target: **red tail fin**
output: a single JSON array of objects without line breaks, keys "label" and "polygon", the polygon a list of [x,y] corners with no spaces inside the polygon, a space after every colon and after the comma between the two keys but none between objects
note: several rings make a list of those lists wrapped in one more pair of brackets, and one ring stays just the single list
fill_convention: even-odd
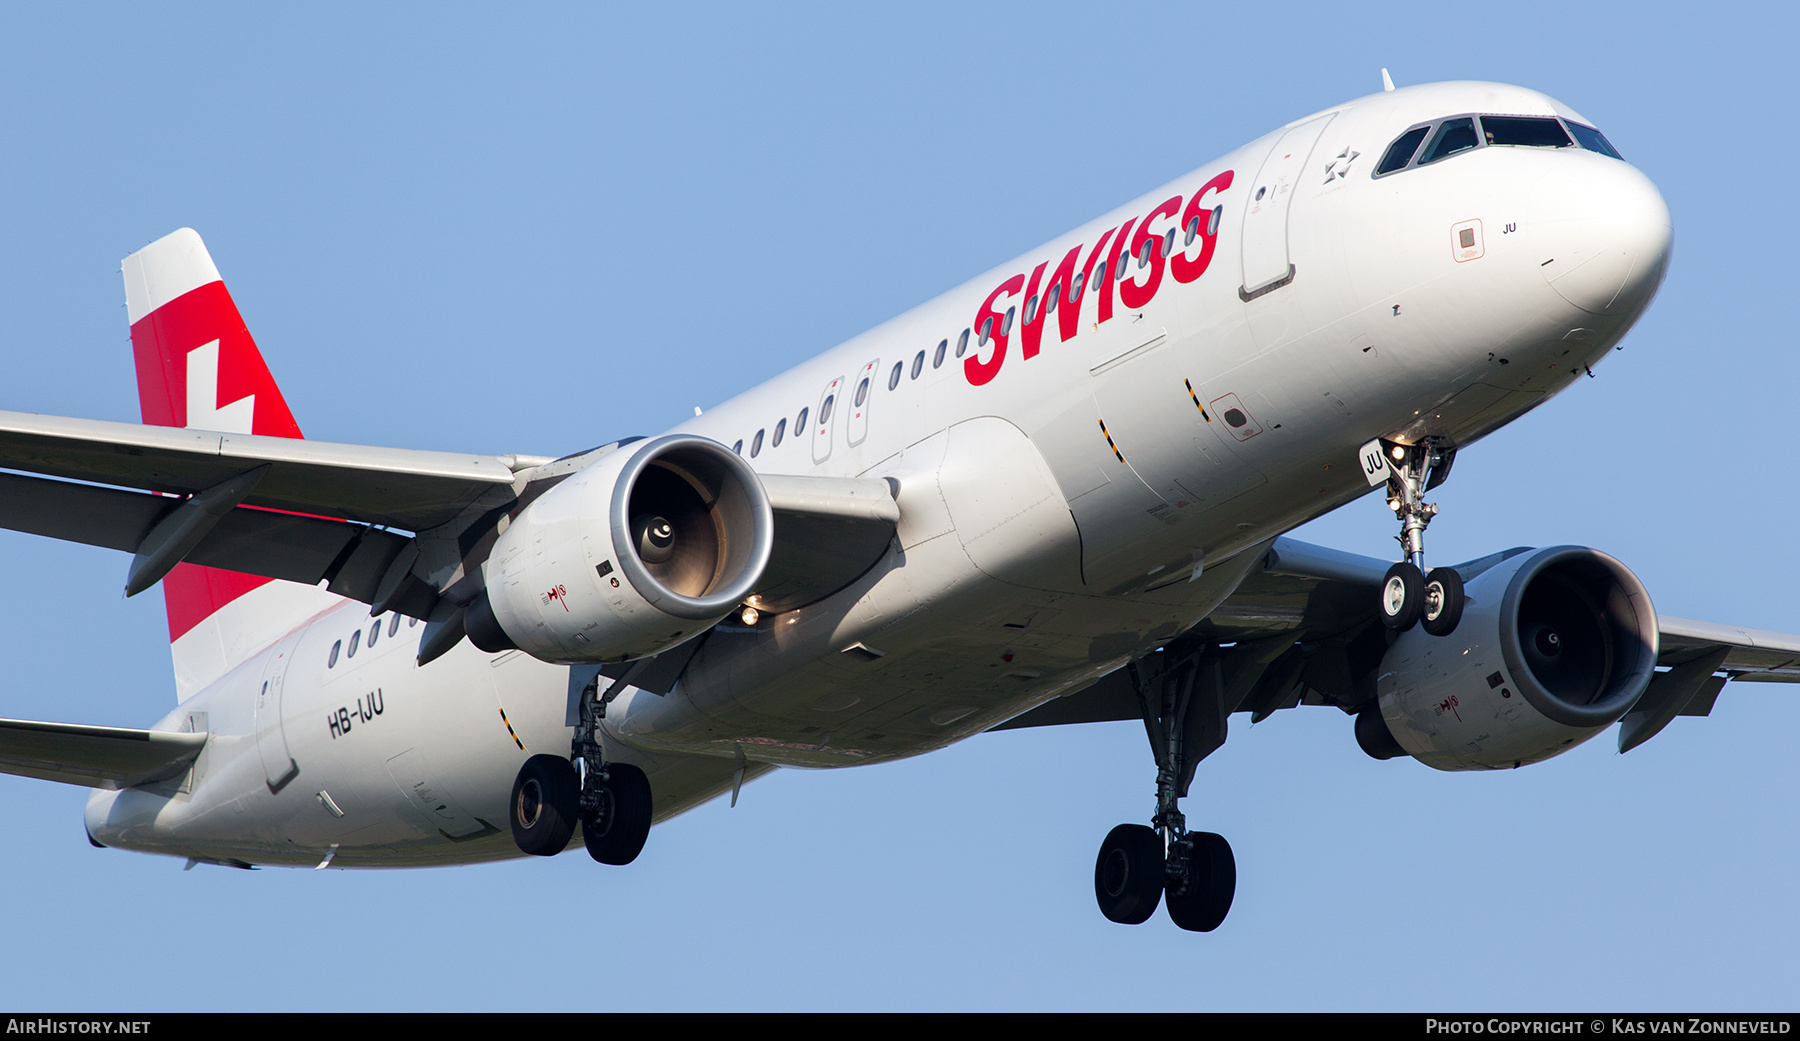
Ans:
[{"label": "red tail fin", "polygon": [[[143,423],[295,438],[303,436],[198,234],[182,228],[124,259],[122,263]],[[198,627],[247,594],[273,583],[272,579],[182,563],[163,579],[171,642],[179,644]],[[267,625],[244,626],[242,618],[227,631],[209,635],[203,652],[185,668],[181,651],[177,647],[177,675],[183,697],[218,676],[247,641],[253,644]],[[318,596],[305,597],[277,612],[291,621],[296,610],[311,614],[328,605]]]}]

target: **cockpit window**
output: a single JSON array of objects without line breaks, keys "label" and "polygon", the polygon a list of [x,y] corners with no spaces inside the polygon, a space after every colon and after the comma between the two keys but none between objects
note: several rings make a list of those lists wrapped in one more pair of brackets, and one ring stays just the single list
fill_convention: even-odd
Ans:
[{"label": "cockpit window", "polygon": [[1568,147],[1573,143],[1555,118],[1540,118],[1484,115],[1480,117],[1485,143],[1491,145],[1538,147]]},{"label": "cockpit window", "polygon": [[[1524,116],[1479,114],[1445,118],[1440,121],[1410,128],[1393,141],[1371,175],[1377,178],[1438,161],[1463,152],[1493,146],[1549,148],[1567,148],[1575,146],[1619,159],[1623,158],[1597,129],[1555,116]],[[1430,141],[1421,152],[1420,146],[1428,137]]]},{"label": "cockpit window", "polygon": [[1446,121],[1441,127],[1425,154],[1420,160],[1421,165],[1432,163],[1463,151],[1477,147],[1479,142],[1475,132],[1472,118],[1464,117]]},{"label": "cockpit window", "polygon": [[1603,154],[1613,158],[1623,160],[1622,156],[1597,129],[1570,121],[1568,127],[1583,148]]},{"label": "cockpit window", "polygon": [[1404,168],[1410,161],[1431,128],[1427,125],[1411,129],[1394,141],[1382,158],[1375,171],[1377,176],[1394,172]]}]

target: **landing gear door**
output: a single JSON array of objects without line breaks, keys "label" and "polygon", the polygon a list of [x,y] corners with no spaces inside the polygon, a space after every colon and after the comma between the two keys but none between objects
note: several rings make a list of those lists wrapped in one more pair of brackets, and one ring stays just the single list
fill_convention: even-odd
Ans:
[{"label": "landing gear door", "polygon": [[837,412],[841,411],[843,392],[845,380],[841,375],[829,383],[822,392],[812,423],[812,452],[815,463],[823,463],[829,458],[832,449],[833,431]]},{"label": "landing gear door", "polygon": [[300,769],[290,753],[282,718],[282,693],[284,680],[301,637],[298,633],[288,637],[275,646],[264,664],[255,700],[254,729],[258,753],[265,773],[265,781],[271,793],[278,792],[298,775]]},{"label": "landing gear door", "polygon": [[1246,301],[1287,284],[1294,276],[1288,248],[1288,219],[1290,204],[1312,150],[1322,132],[1333,117],[1333,113],[1289,129],[1278,140],[1265,160],[1250,190],[1244,217],[1241,250],[1244,282],[1239,294]]}]

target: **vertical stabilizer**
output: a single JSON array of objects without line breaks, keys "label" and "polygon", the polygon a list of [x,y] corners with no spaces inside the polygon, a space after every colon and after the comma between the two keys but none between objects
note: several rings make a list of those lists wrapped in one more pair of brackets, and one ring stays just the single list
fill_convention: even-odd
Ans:
[{"label": "vertical stabilizer", "polygon": [[[198,234],[184,227],[125,258],[122,265],[143,423],[295,438],[303,436]],[[321,589],[182,562],[162,580],[179,698],[186,698],[312,616],[342,600]]]}]

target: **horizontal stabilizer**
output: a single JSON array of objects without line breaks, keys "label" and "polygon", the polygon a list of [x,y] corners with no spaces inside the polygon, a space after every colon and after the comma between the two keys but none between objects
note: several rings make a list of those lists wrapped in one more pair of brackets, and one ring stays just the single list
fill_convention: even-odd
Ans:
[{"label": "horizontal stabilizer", "polygon": [[0,772],[95,788],[123,789],[174,776],[188,768],[200,752],[208,737],[202,733],[184,733],[7,719],[0,719]]}]

